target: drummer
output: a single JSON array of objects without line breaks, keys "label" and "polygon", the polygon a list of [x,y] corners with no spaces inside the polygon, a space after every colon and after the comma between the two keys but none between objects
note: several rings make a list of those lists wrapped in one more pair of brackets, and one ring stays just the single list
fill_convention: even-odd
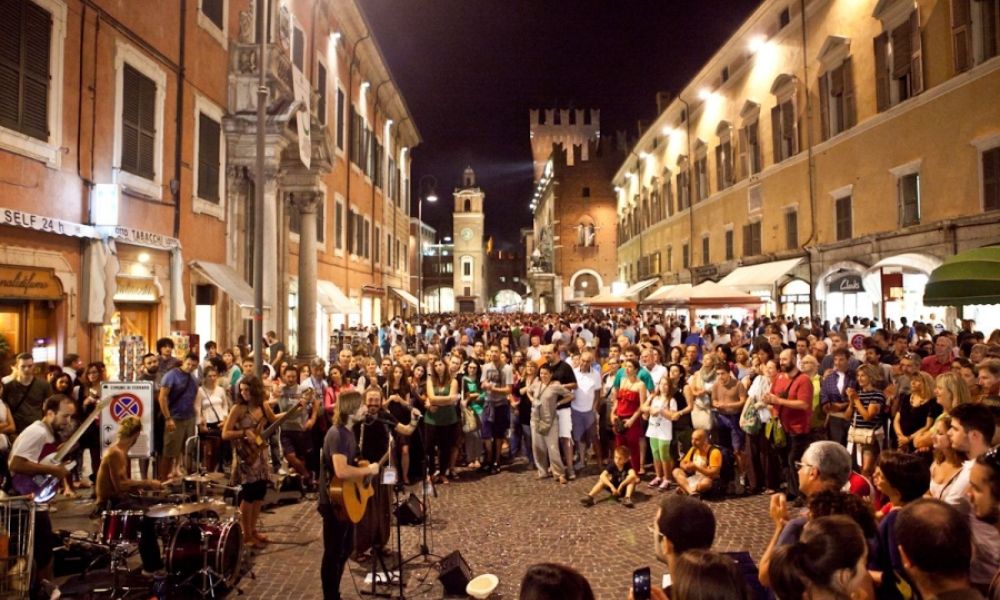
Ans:
[{"label": "drummer", "polygon": [[[131,479],[130,459],[127,453],[135,444],[142,431],[142,422],[137,416],[126,416],[119,423],[117,443],[108,448],[101,462],[96,481],[96,502],[95,511],[114,510],[142,509],[149,505],[148,501],[144,502],[134,493],[143,490],[158,490],[162,488],[162,482],[154,479]],[[143,565],[143,571],[151,573],[162,570],[163,566],[161,555],[156,539],[155,520],[147,516],[143,518],[139,543],[139,549]]]}]

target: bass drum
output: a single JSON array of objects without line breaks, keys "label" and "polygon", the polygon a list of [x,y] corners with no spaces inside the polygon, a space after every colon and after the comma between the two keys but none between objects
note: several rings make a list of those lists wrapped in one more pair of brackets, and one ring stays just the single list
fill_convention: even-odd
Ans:
[{"label": "bass drum", "polygon": [[168,572],[182,580],[198,572],[205,564],[203,554],[203,535],[207,557],[207,565],[215,571],[227,587],[233,587],[239,578],[243,543],[242,528],[237,520],[216,523],[200,522],[187,522],[180,525],[173,534],[167,549],[166,564]]}]

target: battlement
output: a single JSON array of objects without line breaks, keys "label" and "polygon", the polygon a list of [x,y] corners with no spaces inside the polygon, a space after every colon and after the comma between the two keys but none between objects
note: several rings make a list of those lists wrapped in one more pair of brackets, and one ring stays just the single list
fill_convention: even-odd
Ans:
[{"label": "battlement", "polygon": [[589,159],[591,144],[600,140],[600,109],[529,109],[529,116],[535,180],[539,180],[544,172],[545,164],[552,153],[554,145],[559,144],[566,148],[579,148],[581,153],[571,153],[567,158],[567,164],[572,165],[577,160],[585,161]]}]

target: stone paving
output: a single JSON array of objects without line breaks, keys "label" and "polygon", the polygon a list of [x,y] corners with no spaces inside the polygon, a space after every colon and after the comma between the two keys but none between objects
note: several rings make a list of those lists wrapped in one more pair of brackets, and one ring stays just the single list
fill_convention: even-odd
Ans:
[{"label": "stone paving", "polygon": [[[465,475],[461,481],[437,487],[439,497],[431,501],[432,526],[429,531],[430,551],[442,556],[459,549],[475,574],[495,573],[501,581],[492,598],[517,599],[520,579],[531,563],[549,561],[572,565],[588,577],[598,599],[626,598],[634,568],[650,565],[657,582],[665,570],[653,557],[651,530],[659,493],[636,495],[636,507],[630,510],[610,500],[585,509],[578,502],[596,480],[595,470],[563,487],[551,479],[539,481],[520,464],[493,476]],[[263,529],[275,542],[256,556],[253,578],[245,577],[240,584],[246,598],[321,598],[318,569],[322,551],[321,521],[311,501],[274,508],[263,515]],[[756,561],[766,546],[771,529],[767,516],[766,496],[737,498],[711,503],[718,520],[716,550],[749,550]],[[440,598],[444,595],[432,560],[418,560],[404,570],[407,598]],[[362,598],[365,569],[351,562],[341,588],[346,598]],[[403,556],[408,557],[419,552],[420,527],[403,527],[402,534]]]}]

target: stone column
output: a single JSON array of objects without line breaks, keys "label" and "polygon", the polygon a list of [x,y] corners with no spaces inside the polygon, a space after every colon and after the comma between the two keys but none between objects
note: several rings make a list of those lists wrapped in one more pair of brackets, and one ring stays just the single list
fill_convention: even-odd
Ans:
[{"label": "stone column", "polygon": [[323,196],[318,192],[305,192],[299,191],[291,194],[291,208],[300,214],[298,266],[298,359],[306,361],[316,356],[317,286],[317,237],[316,233],[317,211]]},{"label": "stone column", "polygon": [[[263,221],[264,240],[256,241],[255,252],[263,252],[263,272],[264,306],[269,308],[264,313],[263,329],[264,333],[272,330],[277,331],[280,320],[279,312],[287,307],[286,299],[279,297],[278,272],[279,267],[278,220],[278,215],[277,211],[279,194],[278,189],[279,185],[278,176],[268,173],[265,179]],[[254,238],[250,231],[248,237]]]}]

